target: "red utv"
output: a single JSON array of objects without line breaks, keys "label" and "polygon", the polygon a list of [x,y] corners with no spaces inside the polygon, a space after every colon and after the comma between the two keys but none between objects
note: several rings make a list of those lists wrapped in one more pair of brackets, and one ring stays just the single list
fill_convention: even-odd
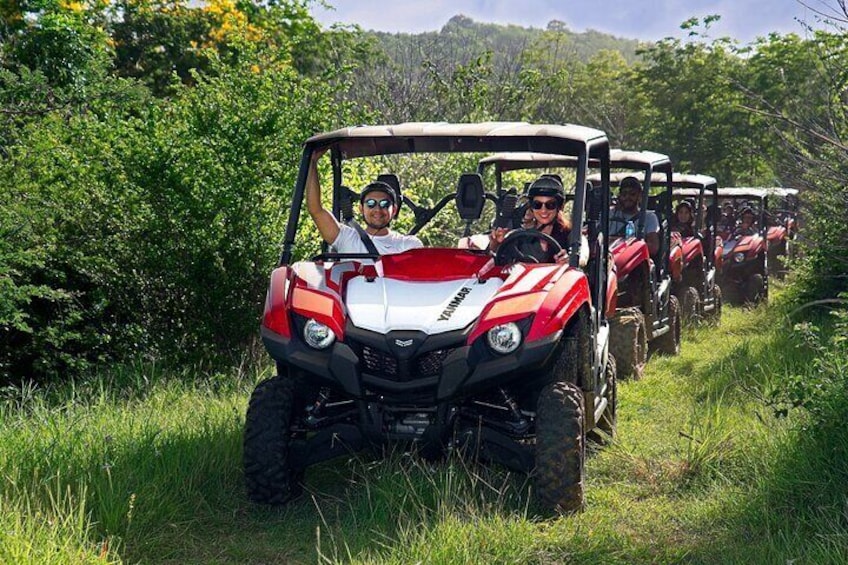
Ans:
[{"label": "red utv", "polygon": [[674,291],[681,304],[684,320],[703,319],[718,323],[721,315],[722,301],[721,289],[716,282],[716,275],[722,261],[722,247],[723,241],[718,234],[718,189],[716,179],[705,175],[685,174],[674,173],[672,181],[675,212],[682,201],[690,204],[693,210],[691,227],[672,221],[672,229],[679,233],[682,241],[683,269],[681,280],[674,285]]},{"label": "red utv", "polygon": [[[611,350],[618,362],[620,375],[631,375],[638,379],[646,359],[647,345],[658,352],[673,355],[679,354],[681,334],[681,310],[679,301],[673,292],[673,285],[682,279],[682,251],[679,237],[674,237],[670,228],[673,170],[669,158],[661,154],[645,151],[617,151],[611,152],[611,167],[635,172],[617,172],[611,176],[610,186],[613,190],[625,178],[635,176],[643,186],[640,212],[635,222],[621,223],[610,227],[611,249],[615,261],[618,280],[618,312],[612,325]],[[652,255],[646,241],[647,211],[656,214],[659,226],[659,250]],[[592,180],[597,181],[598,177],[593,175]]]},{"label": "red utv", "polygon": [[[616,399],[615,368],[608,351],[609,325],[606,319],[608,259],[607,237],[609,144],[603,131],[572,125],[410,123],[390,126],[360,126],[317,135],[305,143],[279,267],[272,272],[261,330],[264,344],[276,363],[278,375],[257,385],[248,405],[244,437],[244,471],[249,498],[259,503],[283,504],[296,494],[306,468],[321,461],[390,443],[413,447],[425,456],[434,458],[455,449],[475,449],[482,457],[520,471],[533,472],[536,496],[546,509],[572,511],[583,507],[586,436],[593,429],[614,432]],[[333,171],[333,212],[342,221],[350,191],[343,186],[347,161],[363,158],[411,158],[406,154],[511,151],[549,152],[575,156],[578,161],[571,219],[574,225],[585,226],[592,254],[586,269],[578,269],[581,230],[573,230],[568,264],[527,263],[523,245],[543,239],[544,233],[518,229],[508,235],[493,257],[487,251],[441,247],[420,248],[393,255],[323,253],[299,260],[296,240],[309,164],[314,151],[327,148]],[[473,222],[480,217],[486,195],[480,175],[468,172],[441,201],[454,202],[462,220]],[[446,205],[425,208],[403,195],[405,213],[414,212],[417,232]],[[603,174],[598,190],[585,185],[589,159],[599,162]]]},{"label": "red utv", "polygon": [[767,219],[768,194],[764,189],[754,188],[721,188],[718,192],[723,203],[731,203],[735,210],[735,227],[732,232],[728,229],[723,244],[722,265],[718,280],[725,300],[729,303],[739,304],[744,303],[755,304],[767,300],[769,267],[767,243],[768,224]]},{"label": "red utv", "polygon": [[[611,321],[610,347],[617,364],[618,375],[639,377],[646,361],[649,340],[657,350],[674,354],[679,350],[680,334],[680,315],[677,300],[669,291],[673,271],[679,279],[682,267],[682,254],[679,245],[673,245],[670,230],[663,229],[660,248],[655,258],[657,263],[651,258],[644,236],[644,213],[634,225],[634,234],[630,237],[611,233],[611,238],[620,237],[611,244],[616,276],[610,278],[609,294],[616,293],[615,301],[609,306],[617,310]],[[496,187],[503,191],[505,173],[519,170],[557,171],[574,167],[575,159],[562,155],[523,153],[505,153],[488,156],[480,161],[477,171],[482,174],[491,166],[494,171]],[[614,150],[611,154],[611,168],[639,170],[642,175],[660,171],[672,175],[671,163],[666,156],[649,152],[629,152]],[[649,197],[651,182],[643,193],[642,211],[649,205],[664,209],[659,214],[668,223],[670,200],[670,187],[660,195]],[[597,184],[601,184],[601,175],[596,174],[589,177]],[[516,222],[523,216],[523,210],[518,208]],[[590,168],[598,164],[590,161]]]},{"label": "red utv", "polygon": [[774,187],[765,189],[768,193],[769,212],[768,216],[769,224],[767,235],[770,272],[779,277],[783,277],[786,273],[786,258],[792,256],[795,252],[793,248],[798,229],[798,214],[799,210],[798,189]]}]

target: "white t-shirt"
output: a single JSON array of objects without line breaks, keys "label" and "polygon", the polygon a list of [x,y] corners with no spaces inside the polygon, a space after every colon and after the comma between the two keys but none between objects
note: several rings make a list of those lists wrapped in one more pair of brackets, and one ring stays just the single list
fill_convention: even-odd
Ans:
[{"label": "white t-shirt", "polygon": [[[622,235],[625,231],[627,222],[632,221],[636,224],[638,220],[639,212],[629,216],[617,208],[611,208],[610,219],[610,236]],[[659,222],[656,215],[653,211],[647,210],[645,218],[645,233],[659,233]]]},{"label": "white t-shirt", "polygon": [[[400,253],[409,249],[418,248],[423,246],[422,242],[415,236],[399,234],[390,230],[388,234],[380,236],[370,236],[378,252],[382,255]],[[338,253],[365,253],[369,252],[356,229],[344,224],[339,224],[340,231],[336,239],[332,244],[332,248]]]}]

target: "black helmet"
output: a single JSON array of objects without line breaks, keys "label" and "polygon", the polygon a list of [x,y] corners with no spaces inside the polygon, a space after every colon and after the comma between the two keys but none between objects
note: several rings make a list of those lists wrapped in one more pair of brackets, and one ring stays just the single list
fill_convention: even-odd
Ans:
[{"label": "black helmet", "polygon": [[675,212],[681,208],[682,207],[688,207],[691,214],[692,212],[693,214],[695,207],[694,202],[688,199],[684,199],[678,203],[675,209]]},{"label": "black helmet", "polygon": [[397,203],[398,199],[395,191],[388,183],[381,181],[376,181],[365,186],[360,194],[360,204],[363,203],[366,197],[369,193],[378,191],[386,193],[391,201],[394,207],[397,208]]},{"label": "black helmet", "polygon": [[562,183],[558,179],[553,176],[543,175],[531,183],[527,192],[527,196],[531,199],[537,196],[555,197],[561,205],[565,200],[565,195]]},{"label": "black helmet", "polygon": [[747,205],[745,205],[737,214],[740,218],[747,214],[749,214],[755,217],[756,219],[756,215],[755,213],[751,207]]}]

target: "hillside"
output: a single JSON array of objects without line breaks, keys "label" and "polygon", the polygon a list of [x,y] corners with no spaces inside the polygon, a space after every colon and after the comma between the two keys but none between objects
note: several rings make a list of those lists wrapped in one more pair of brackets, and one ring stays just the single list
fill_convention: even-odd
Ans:
[{"label": "hillside", "polygon": [[[437,61],[451,60],[455,63],[463,64],[487,51],[492,53],[495,67],[510,66],[528,48],[545,41],[556,40],[559,50],[555,53],[557,57],[585,62],[602,50],[618,50],[629,64],[637,60],[638,41],[617,37],[597,31],[576,32],[569,30],[566,24],[556,20],[550,21],[546,29],[478,22],[464,15],[455,15],[439,31],[416,34],[401,33],[369,32],[379,43],[392,60],[412,66],[420,65],[426,59]],[[408,53],[418,54],[418,60],[401,59]]]},{"label": "hillside", "polygon": [[575,33],[561,22],[551,21],[545,29],[477,22],[466,16],[456,15],[438,31],[411,34],[407,33],[363,32],[361,37],[368,46],[358,58],[357,70],[345,93],[346,99],[355,101],[355,106],[372,112],[378,121],[391,122],[440,120],[453,121],[495,120],[576,121],[603,128],[603,120],[593,108],[599,104],[596,96],[583,100],[589,91],[579,85],[592,83],[598,75],[624,76],[639,58],[636,50],[649,45],[594,31]]}]

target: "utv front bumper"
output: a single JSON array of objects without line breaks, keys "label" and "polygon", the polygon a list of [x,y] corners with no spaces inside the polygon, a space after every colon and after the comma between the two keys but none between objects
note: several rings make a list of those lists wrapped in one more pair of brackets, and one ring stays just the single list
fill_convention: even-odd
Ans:
[{"label": "utv front bumper", "polygon": [[[315,379],[314,384],[339,389],[352,398],[363,399],[370,394],[378,394],[388,401],[395,398],[400,403],[440,403],[504,385],[531,374],[535,376],[555,359],[561,342],[562,330],[539,340],[523,343],[515,352],[505,355],[494,354],[479,338],[471,345],[465,345],[467,331],[430,336],[419,332],[390,332],[384,335],[357,329],[348,331],[344,342],[337,342],[325,350],[313,350],[297,337],[289,339],[263,327],[261,331],[264,344],[269,353],[276,361],[302,371]],[[392,344],[414,340],[414,346],[401,350]]]}]

